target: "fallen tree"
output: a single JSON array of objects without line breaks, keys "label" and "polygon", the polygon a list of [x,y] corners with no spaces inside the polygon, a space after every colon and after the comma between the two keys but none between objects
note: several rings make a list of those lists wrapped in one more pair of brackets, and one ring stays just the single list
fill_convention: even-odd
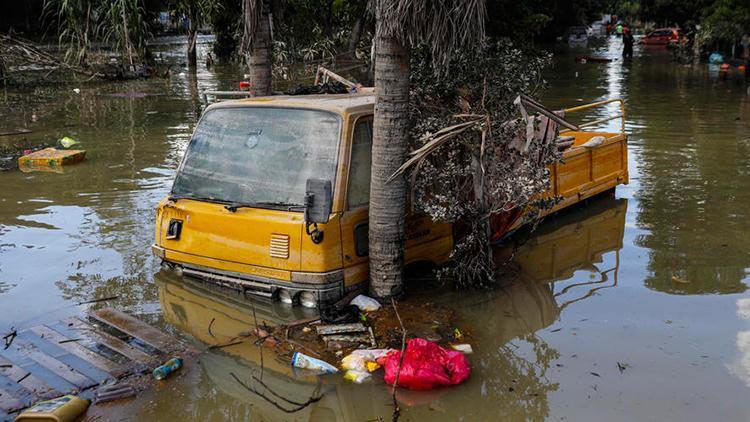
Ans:
[{"label": "fallen tree", "polygon": [[[412,152],[409,159],[392,177],[410,172],[411,202],[413,207],[428,214],[435,220],[453,223],[460,229],[453,252],[454,265],[446,270],[461,286],[482,286],[493,282],[495,269],[491,245],[494,234],[510,227],[521,218],[535,218],[535,211],[553,206],[556,199],[542,197],[550,186],[548,165],[562,159],[558,133],[558,123],[568,124],[522,93],[537,94],[543,87],[542,71],[549,62],[548,55],[525,53],[504,41],[488,44],[477,51],[458,51],[451,55],[445,77],[436,80],[432,58],[426,48],[413,55],[410,106]],[[527,104],[546,115],[529,115],[526,111]]]},{"label": "fallen tree", "polygon": [[54,72],[59,70],[63,70],[67,71],[90,78],[103,77],[103,74],[78,66],[66,63],[54,55],[39,48],[35,43],[16,36],[0,34],[0,77],[4,83],[13,79],[19,73],[23,73],[26,77],[28,71],[33,70],[43,72],[40,78],[45,79]]}]

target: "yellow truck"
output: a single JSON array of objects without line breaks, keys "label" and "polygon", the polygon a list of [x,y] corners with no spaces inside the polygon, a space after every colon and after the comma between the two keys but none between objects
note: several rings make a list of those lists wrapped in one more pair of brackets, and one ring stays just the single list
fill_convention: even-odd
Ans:
[{"label": "yellow truck", "polygon": [[[366,288],[369,274],[368,251],[368,210],[373,120],[375,97],[372,93],[262,97],[214,103],[207,108],[199,122],[179,168],[170,194],[157,206],[154,254],[178,273],[237,289],[245,294],[260,295],[287,303],[313,307],[334,301],[353,290]],[[553,193],[565,196],[559,208],[627,182],[626,137],[623,133],[575,132],[576,142],[564,155],[571,160],[553,167]],[[452,225],[432,221],[427,215],[414,214],[407,217],[405,260],[408,265],[419,261],[440,265],[449,261],[453,244]],[[594,135],[604,135],[607,141],[592,149],[579,146]]]}]

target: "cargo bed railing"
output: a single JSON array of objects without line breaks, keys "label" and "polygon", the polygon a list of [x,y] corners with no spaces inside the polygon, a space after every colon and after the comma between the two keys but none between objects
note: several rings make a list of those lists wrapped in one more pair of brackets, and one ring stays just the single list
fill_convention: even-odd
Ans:
[{"label": "cargo bed railing", "polygon": [[224,99],[234,99],[249,98],[254,96],[251,91],[203,91],[203,99],[204,103],[209,104],[209,99],[213,97],[213,102],[218,102]]},{"label": "cargo bed railing", "polygon": [[[623,100],[619,98],[615,98],[574,107],[564,109],[566,117],[571,113],[587,110],[604,106],[611,103],[619,103],[620,107],[620,113],[615,115],[583,123],[577,126],[581,129],[594,126],[609,121],[617,119],[621,120],[620,134],[625,134],[625,122],[626,114]],[[570,129],[565,129],[560,132],[565,132],[570,131]]]}]

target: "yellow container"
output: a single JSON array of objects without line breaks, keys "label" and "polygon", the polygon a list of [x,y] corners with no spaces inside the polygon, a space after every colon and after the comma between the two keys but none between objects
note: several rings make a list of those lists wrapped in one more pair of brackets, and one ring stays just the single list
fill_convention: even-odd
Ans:
[{"label": "yellow container", "polygon": [[62,166],[77,163],[84,159],[86,152],[85,150],[58,150],[54,148],[46,148],[23,156],[18,159],[19,169],[23,171],[32,171],[42,167],[57,168]]},{"label": "yellow container", "polygon": [[89,401],[72,395],[67,395],[52,400],[40,402],[20,414],[15,420],[15,422],[32,421],[67,422],[71,422],[75,420],[86,411],[90,403]]}]

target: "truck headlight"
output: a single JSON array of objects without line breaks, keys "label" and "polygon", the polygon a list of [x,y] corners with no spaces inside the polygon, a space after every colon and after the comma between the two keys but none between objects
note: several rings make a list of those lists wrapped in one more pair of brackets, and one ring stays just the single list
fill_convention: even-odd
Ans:
[{"label": "truck headlight", "polygon": [[293,299],[294,299],[292,294],[289,290],[283,289],[279,289],[278,292],[278,298],[282,303],[289,304],[293,304]]},{"label": "truck headlight", "polygon": [[315,292],[309,291],[304,291],[300,293],[299,299],[302,306],[309,308],[317,308],[317,296]]}]

